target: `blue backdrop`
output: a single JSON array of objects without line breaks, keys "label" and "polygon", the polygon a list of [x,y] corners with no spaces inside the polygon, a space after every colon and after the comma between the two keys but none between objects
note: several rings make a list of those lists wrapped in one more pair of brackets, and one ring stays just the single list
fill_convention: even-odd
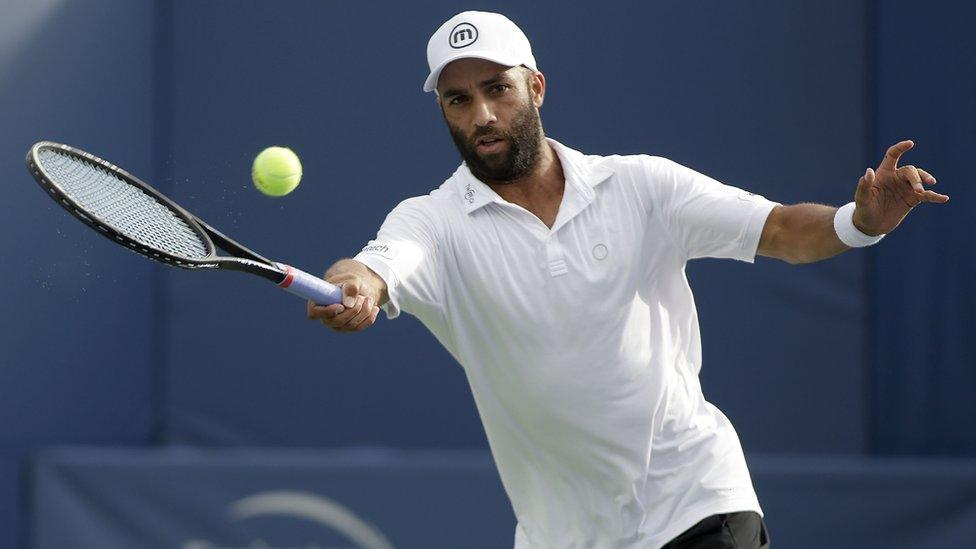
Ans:
[{"label": "blue backdrop", "polygon": [[3,281],[0,299],[4,312],[0,325],[0,547],[16,547],[22,495],[21,471],[25,456],[31,449],[53,443],[144,444],[152,440],[154,408],[162,409],[152,390],[158,365],[154,360],[155,303],[162,271],[105,243],[105,239],[85,229],[45,195],[27,174],[23,158],[32,143],[43,138],[73,142],[125,163],[136,173],[153,173],[156,149],[152,138],[155,100],[152,3],[123,0],[88,2],[0,0],[0,169],[6,197],[0,201],[0,274]]},{"label": "blue backdrop", "polygon": [[[515,522],[491,461],[484,454],[459,451],[274,450],[124,449],[76,448],[44,452],[37,460],[33,495],[37,510],[32,519],[36,549],[60,549],[64,547],[214,549],[218,547],[326,547],[455,549],[495,549],[512,545]],[[910,460],[851,457],[807,458],[750,455],[752,477],[765,506],[773,546],[794,549],[865,549],[963,548],[971,546],[976,529],[976,471],[971,462],[942,459]]]},{"label": "blue backdrop", "polygon": [[[193,274],[149,263],[86,230],[42,194],[23,169],[23,155],[33,141],[50,138],[88,149],[143,177],[203,218],[260,252],[316,272],[361,248],[396,202],[438,186],[459,161],[431,96],[422,93],[426,40],[439,23],[464,8],[505,12],[528,33],[549,86],[542,115],[547,134],[585,152],[660,154],[782,203],[809,201],[838,205],[850,200],[859,174],[879,160],[886,146],[908,136],[918,143],[907,159],[934,172],[949,205],[920,207],[881,246],[800,267],[760,258],[755,265],[707,260],[688,265],[702,325],[705,394],[733,419],[748,452],[824,455],[904,454],[974,456],[976,407],[969,395],[976,382],[976,342],[969,334],[976,302],[968,286],[976,277],[968,222],[976,212],[967,183],[967,155],[976,143],[976,66],[970,60],[976,41],[966,24],[976,19],[976,7],[941,0],[921,6],[911,2],[620,2],[609,4],[514,2],[341,3],[316,1],[0,0],[0,166],[11,195],[0,203],[4,316],[0,338],[0,547],[18,544],[24,457],[50,444],[320,447],[363,445],[487,451],[485,439],[462,371],[414,319],[380,322],[365,335],[338,335],[304,319],[304,304],[256,280],[233,274]],[[250,160],[262,147],[275,144],[290,146],[302,156],[306,175],[297,192],[283,199],[266,199],[249,185]]]},{"label": "blue backdrop", "polygon": [[[976,146],[976,65],[972,59],[976,38],[967,30],[976,18],[976,5],[941,1],[921,9],[915,3],[899,0],[878,13],[877,66],[876,141],[885,142],[904,136],[915,136],[918,150],[911,152],[911,162],[938,169],[939,184],[951,198],[947,210],[921,209],[911,217],[911,230],[893,232],[887,245],[873,249],[871,327],[874,335],[872,349],[873,411],[873,448],[880,453],[928,455],[976,455],[976,431],[971,427],[976,414],[976,401],[970,396],[976,384],[976,339],[972,338],[976,320],[976,294],[971,287],[976,279],[976,245],[973,238],[972,221],[976,216],[976,195],[972,187],[972,154]],[[928,37],[919,43],[906,37],[903,30],[908,24]],[[906,85],[906,74],[916,72],[919,82]]]}]

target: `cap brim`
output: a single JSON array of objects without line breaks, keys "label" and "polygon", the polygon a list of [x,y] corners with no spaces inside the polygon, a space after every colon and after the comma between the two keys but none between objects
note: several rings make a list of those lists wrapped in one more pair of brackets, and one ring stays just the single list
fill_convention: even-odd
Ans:
[{"label": "cap brim", "polygon": [[460,59],[473,58],[488,60],[505,66],[512,67],[523,64],[520,60],[514,59],[498,55],[497,52],[473,51],[461,52],[445,60],[431,71],[424,84],[424,92],[430,92],[435,90],[442,70],[450,63]]}]

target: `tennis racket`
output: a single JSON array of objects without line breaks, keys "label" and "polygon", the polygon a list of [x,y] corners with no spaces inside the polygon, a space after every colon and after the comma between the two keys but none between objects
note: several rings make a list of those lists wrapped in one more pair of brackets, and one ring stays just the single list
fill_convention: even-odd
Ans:
[{"label": "tennis racket", "polygon": [[[111,240],[148,258],[186,269],[225,269],[253,274],[271,281],[289,292],[322,305],[339,303],[343,297],[339,288],[319,278],[284,264],[271,261],[253,252],[210,226],[131,174],[108,162],[76,148],[53,142],[44,141],[34,144],[25,158],[32,175],[48,195],[75,217]],[[217,255],[215,244],[224,252],[229,255]]]}]

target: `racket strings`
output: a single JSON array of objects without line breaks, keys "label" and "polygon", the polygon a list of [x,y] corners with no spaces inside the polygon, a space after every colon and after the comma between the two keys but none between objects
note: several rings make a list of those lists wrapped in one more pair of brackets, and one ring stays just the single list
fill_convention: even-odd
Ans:
[{"label": "racket strings", "polygon": [[61,190],[87,213],[137,243],[174,255],[190,259],[201,259],[209,256],[207,247],[195,231],[179,216],[165,205],[135,186],[95,165],[72,156],[44,149],[38,156],[39,163]]}]

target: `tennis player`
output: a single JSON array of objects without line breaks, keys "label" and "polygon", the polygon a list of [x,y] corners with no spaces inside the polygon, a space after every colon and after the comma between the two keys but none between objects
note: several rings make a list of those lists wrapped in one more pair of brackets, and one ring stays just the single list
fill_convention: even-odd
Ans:
[{"label": "tennis player", "polygon": [[404,200],[387,217],[376,236],[355,258],[337,261],[324,276],[344,289],[344,304],[308,307],[308,316],[340,332],[362,331],[374,323],[380,305],[391,320],[404,311],[416,316],[465,369],[496,463],[518,521],[515,548],[768,548],[769,539],[737,434],[728,419],[703,397],[698,376],[701,365],[700,329],[684,266],[689,259],[712,257],[754,262],[756,254],[795,263],[821,261],[851,248],[875,244],[921,202],[945,203],[948,197],[923,188],[936,179],[921,168],[897,165],[910,140],[892,145],[877,169],[868,168],[857,184],[853,202],[839,208],[813,204],[782,205],[715,180],[659,156],[588,156],[544,135],[539,113],[547,87],[524,33],[506,17],[495,13],[463,12],[444,23],[431,37],[426,51],[430,70],[423,90],[433,92],[463,162],[446,181],[427,195]]}]

